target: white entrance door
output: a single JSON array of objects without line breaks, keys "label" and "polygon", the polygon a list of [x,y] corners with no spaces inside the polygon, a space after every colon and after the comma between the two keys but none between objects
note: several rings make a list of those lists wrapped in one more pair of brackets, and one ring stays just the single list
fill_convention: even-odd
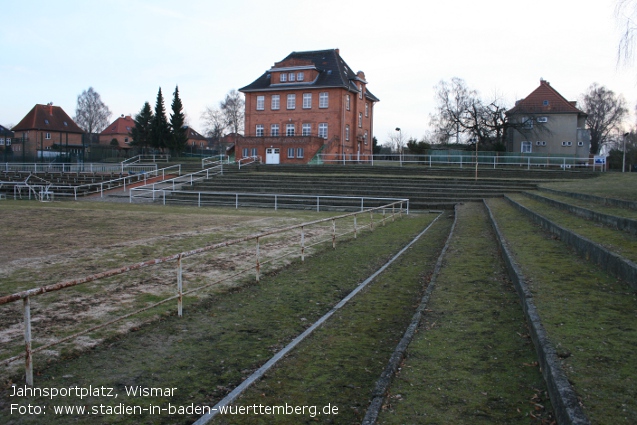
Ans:
[{"label": "white entrance door", "polygon": [[280,149],[278,148],[267,148],[266,151],[266,164],[279,164],[280,162]]}]

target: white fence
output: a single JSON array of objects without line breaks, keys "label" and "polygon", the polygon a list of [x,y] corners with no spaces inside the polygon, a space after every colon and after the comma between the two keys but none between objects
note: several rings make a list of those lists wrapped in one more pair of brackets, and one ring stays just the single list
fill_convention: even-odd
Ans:
[{"label": "white fence", "polygon": [[[476,165],[475,153],[467,151],[450,151],[446,153],[442,151],[429,155],[395,154],[379,154],[375,155],[357,154],[319,154],[313,162],[321,164],[356,164],[405,166],[406,165],[418,165],[431,167],[436,166],[451,166],[461,168],[465,167],[470,168]],[[559,156],[521,155],[512,155],[508,153],[496,154],[478,152],[478,166],[494,168],[503,167],[519,167],[528,169],[533,168],[549,167],[566,169],[577,168],[595,168],[594,162],[588,157]]]},{"label": "white fence", "polygon": [[[255,274],[256,281],[259,282],[262,266],[285,257],[298,256],[304,262],[307,247],[323,243],[330,243],[335,250],[337,237],[353,234],[354,239],[364,228],[375,229],[374,213],[383,215],[376,219],[376,225],[383,224],[389,219],[394,220],[396,216],[400,217],[404,210],[401,202],[395,202],[360,213],[351,213],[277,229],[241,238],[201,247],[191,250],[126,266],[79,278],[19,292],[0,297],[0,306],[21,301],[24,327],[24,339],[25,349],[23,353],[0,361],[0,364],[6,365],[20,359],[25,358],[26,380],[27,385],[33,386],[33,354],[121,321],[132,316],[172,301],[177,301],[177,315],[182,316],[182,302],[184,296],[251,272]],[[176,294],[135,311],[115,318],[106,322],[64,337],[52,342],[33,347],[31,309],[30,301],[32,297],[70,288],[79,285],[154,266],[170,262],[176,262]],[[184,277],[182,271],[184,260],[189,257],[216,251],[227,247],[247,243],[245,250],[255,252],[252,243],[256,243],[256,255],[253,262],[243,268],[227,273],[219,279],[200,286],[184,290]],[[283,238],[289,250],[277,256],[268,257],[264,250],[265,246],[264,241],[266,237],[279,235]],[[329,236],[322,239],[318,232],[308,232],[312,226],[318,226],[329,222]],[[342,223],[341,233],[337,233],[337,222]],[[370,217],[368,223],[362,223],[366,217]]]}]

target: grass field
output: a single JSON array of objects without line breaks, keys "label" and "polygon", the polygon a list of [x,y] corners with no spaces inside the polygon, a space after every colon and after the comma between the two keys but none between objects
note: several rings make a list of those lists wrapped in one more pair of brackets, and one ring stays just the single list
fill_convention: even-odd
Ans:
[{"label": "grass field", "polygon": [[[351,233],[338,237],[333,250],[330,221],[304,230],[307,259],[300,262],[300,234],[276,235],[260,240],[261,277],[255,283],[255,242],[251,241],[182,260],[185,291],[246,268],[252,271],[185,298],[184,317],[176,316],[176,303],[168,303],[35,355],[35,385],[41,388],[105,386],[119,394],[117,401],[101,395],[84,398],[11,397],[12,385],[24,385],[22,360],[0,368],[0,423],[191,423],[202,415],[189,411],[174,415],[112,412],[114,406],[213,406],[401,249],[436,218],[436,214],[414,214],[381,224],[376,214],[373,231],[359,229],[370,221],[368,216],[359,217],[357,239]],[[378,423],[551,424],[555,418],[519,303],[504,269],[482,205],[470,203],[459,207],[456,228],[423,319],[387,395]],[[175,207],[102,202],[2,202],[0,213],[29,225],[0,227],[0,296],[108,270],[274,229],[333,216],[327,213]],[[271,423],[360,423],[370,402],[371,393],[429,284],[433,267],[451,228],[453,213],[441,214],[422,239],[236,400],[235,406],[278,405],[338,407],[338,415],[266,415],[218,416],[213,423],[244,424]],[[633,290],[577,256],[559,240],[540,229],[501,200],[488,201],[521,268],[528,274],[535,302],[564,367],[592,424],[633,423],[637,420],[634,361],[636,297]],[[148,305],[176,293],[176,262],[170,262],[32,298],[34,348]],[[634,260],[636,237],[599,226],[515,194],[519,200],[575,232],[581,232]],[[635,175],[608,173],[596,179],[542,184],[549,188],[637,201]],[[0,306],[0,360],[24,352],[21,303]],[[28,415],[11,414],[11,404],[46,406],[50,414],[54,405],[105,406],[111,413]],[[171,394],[128,396],[125,388],[178,388]],[[336,234],[352,232],[353,218],[337,224]]]}]

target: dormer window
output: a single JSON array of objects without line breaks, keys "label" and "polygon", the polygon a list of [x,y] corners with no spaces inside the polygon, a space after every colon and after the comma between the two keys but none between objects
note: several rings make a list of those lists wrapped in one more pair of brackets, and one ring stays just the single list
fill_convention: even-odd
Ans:
[{"label": "dormer window", "polygon": [[280,76],[280,82],[286,82],[287,80],[287,74],[283,73],[281,73]]},{"label": "dormer window", "polygon": [[543,106],[549,106],[549,100],[544,100],[543,102]]},{"label": "dormer window", "polygon": [[304,73],[302,72],[298,72],[297,75],[297,81],[304,81]]},{"label": "dormer window", "polygon": [[69,124],[65,121],[64,120],[63,124],[66,128],[68,125]]},{"label": "dormer window", "polygon": [[290,82],[294,82],[295,80],[295,73],[289,73],[288,77]]},{"label": "dormer window", "polygon": [[49,121],[50,120],[46,119],[44,121],[46,125],[49,125]]}]

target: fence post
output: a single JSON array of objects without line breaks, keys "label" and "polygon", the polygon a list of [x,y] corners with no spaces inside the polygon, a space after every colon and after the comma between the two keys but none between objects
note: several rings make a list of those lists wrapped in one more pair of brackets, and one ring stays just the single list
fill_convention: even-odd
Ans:
[{"label": "fence post", "polygon": [[333,249],[335,249],[336,231],[335,219],[332,219],[332,245]]},{"label": "fence post", "polygon": [[370,230],[373,231],[373,210],[370,210]]},{"label": "fence post", "polygon": [[256,237],[256,280],[257,284],[259,281],[260,273],[260,269],[259,250],[259,237]]},{"label": "fence post", "polygon": [[320,212],[319,199],[320,199],[318,195],[317,197],[317,212]]},{"label": "fence post", "polygon": [[356,240],[357,236],[357,216],[355,213],[354,218],[354,237]]},{"label": "fence post", "polygon": [[277,196],[275,193],[274,199],[275,203],[274,208],[276,212],[277,210]]},{"label": "fence post", "polygon": [[33,386],[33,367],[32,358],[31,335],[31,328],[30,305],[30,299],[28,296],[23,299],[23,308],[25,328],[24,332],[25,338],[25,347],[26,351],[25,356],[25,364],[26,382],[28,386]]},{"label": "fence post", "polygon": [[304,262],[305,240],[304,233],[304,226],[301,226],[301,261]]},{"label": "fence post", "polygon": [[392,222],[396,221],[395,220],[395,204],[392,204],[392,215],[391,213]]},{"label": "fence post", "polygon": [[386,218],[386,210],[387,209],[383,208],[382,213],[382,222],[383,226],[385,226]]},{"label": "fence post", "polygon": [[236,194],[235,195],[235,208],[238,209],[239,203],[238,197],[238,193]]},{"label": "fence post", "polygon": [[182,318],[182,302],[183,294],[182,273],[182,255],[180,254],[178,258],[178,283],[177,281],[178,286],[177,291],[178,289],[178,316]]},{"label": "fence post", "polygon": [[164,190],[162,191],[163,195],[163,205],[166,205],[166,191]]},{"label": "fence post", "polygon": [[365,198],[361,197],[361,212],[365,211],[364,210],[364,199]]},{"label": "fence post", "polygon": [[198,207],[201,207],[201,192],[198,192]]}]

